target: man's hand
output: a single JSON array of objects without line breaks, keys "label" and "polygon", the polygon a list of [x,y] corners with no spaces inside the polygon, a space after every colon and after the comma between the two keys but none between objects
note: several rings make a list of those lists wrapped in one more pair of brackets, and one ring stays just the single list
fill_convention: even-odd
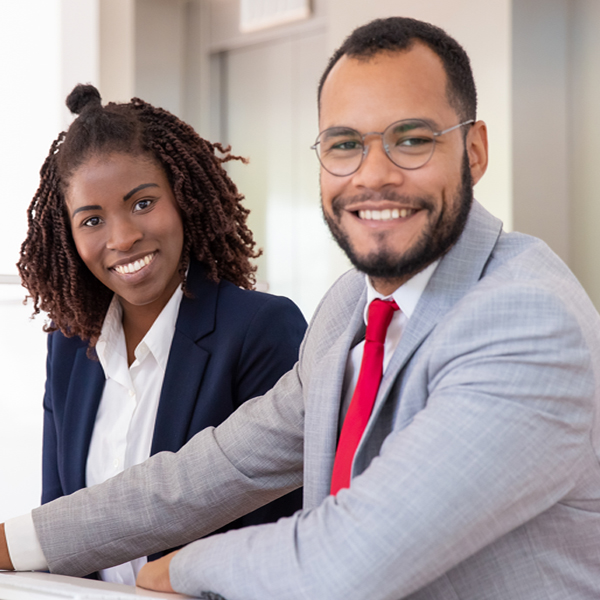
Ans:
[{"label": "man's hand", "polygon": [[143,566],[138,575],[136,582],[137,586],[152,590],[164,592],[174,592],[170,582],[169,567],[171,561],[178,551],[175,551],[157,560],[150,562]]},{"label": "man's hand", "polygon": [[5,527],[3,522],[0,526],[0,569],[5,570],[15,570],[13,565],[9,554],[8,547],[5,534]]}]

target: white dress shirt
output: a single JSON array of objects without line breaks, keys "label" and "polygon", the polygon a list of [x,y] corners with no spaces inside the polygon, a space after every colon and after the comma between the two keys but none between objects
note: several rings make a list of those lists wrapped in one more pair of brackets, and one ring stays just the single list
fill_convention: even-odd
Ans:
[{"label": "white dress shirt", "polygon": [[[106,380],[91,439],[86,468],[86,483],[88,487],[101,483],[134,465],[141,463],[149,457],[162,386],[182,295],[181,287],[178,288],[135,350],[135,361],[128,367],[126,342],[122,324],[122,310],[120,302],[114,297],[107,313],[96,349]],[[105,581],[134,585],[137,574],[146,561],[146,556],[130,562],[101,571],[100,576]]]},{"label": "white dress shirt", "polygon": [[[103,482],[131,466],[141,463],[149,457],[161,390],[180,305],[183,294],[180,286],[169,301],[135,350],[135,360],[129,367],[127,363],[127,353],[122,321],[122,307],[115,296],[108,309],[96,347],[96,351],[106,379],[93,430],[86,467],[86,485],[89,487]],[[37,538],[30,513],[6,522],[6,535],[12,562],[16,570],[47,570],[47,564]],[[145,557],[101,571],[101,578],[106,581],[134,585],[137,573],[146,561]]]},{"label": "white dress shirt", "polygon": [[[395,311],[387,332],[384,348],[384,372],[399,342],[406,323],[413,313],[422,294],[439,262],[437,260],[401,286],[393,294],[384,297],[375,290],[367,276],[367,302],[364,315],[365,324],[367,320],[369,303],[375,298],[388,299],[393,298],[399,307],[400,311]],[[16,570],[44,570],[48,567],[36,534],[30,512],[29,514],[6,521],[5,531],[11,559]],[[342,413],[344,417],[357,381],[364,348],[364,341],[351,350],[347,361],[344,385],[345,391],[342,408]],[[128,460],[128,454],[113,452],[114,460],[122,456],[124,463]],[[90,461],[88,457],[87,475],[90,476]],[[132,370],[138,361],[137,348],[136,350],[136,360],[131,367]],[[135,462],[127,462],[127,466],[131,466]],[[117,471],[108,476],[116,475]],[[181,299],[180,295],[177,306]],[[149,331],[144,342],[150,333]]]},{"label": "white dress shirt", "polygon": [[[364,321],[367,325],[369,305],[375,299],[394,300],[400,309],[394,312],[386,334],[384,349],[383,374],[386,369],[392,356],[398,345],[403,331],[408,320],[412,315],[422,294],[439,262],[439,260],[433,263],[403,284],[388,296],[384,296],[375,290],[368,276],[366,276],[367,290],[367,302],[364,309]],[[358,378],[365,344],[363,340],[351,350],[347,361],[344,380],[344,397],[341,410],[340,427],[349,406]]]}]

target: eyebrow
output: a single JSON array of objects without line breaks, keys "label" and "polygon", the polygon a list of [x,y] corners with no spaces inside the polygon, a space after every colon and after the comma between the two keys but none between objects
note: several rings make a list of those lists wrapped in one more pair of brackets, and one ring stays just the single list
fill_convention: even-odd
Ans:
[{"label": "eyebrow", "polygon": [[[405,133],[423,126],[419,121],[409,121],[407,122],[400,122],[400,124],[394,128],[394,132],[399,133]],[[430,124],[424,120],[419,120],[428,124]]]},{"label": "eyebrow", "polygon": [[87,205],[78,208],[74,210],[71,216],[72,219],[77,213],[84,211],[97,210],[102,210],[102,207],[99,205]]},{"label": "eyebrow", "polygon": [[133,189],[129,192],[123,197],[123,201],[127,201],[129,199],[137,192],[143,189],[150,187],[159,187],[159,185],[155,183],[146,183],[140,185]]},{"label": "eyebrow", "polygon": [[343,126],[335,126],[330,128],[325,129],[321,134],[326,134],[325,138],[326,137],[335,137],[339,136],[356,134],[360,135],[360,133],[354,129],[349,127]]}]

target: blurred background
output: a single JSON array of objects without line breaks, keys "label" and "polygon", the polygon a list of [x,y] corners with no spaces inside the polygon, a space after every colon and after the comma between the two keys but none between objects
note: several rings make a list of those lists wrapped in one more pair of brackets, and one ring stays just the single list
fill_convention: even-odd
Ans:
[{"label": "blurred background", "polygon": [[309,148],[317,136],[316,85],[329,56],[353,28],[374,18],[399,15],[423,19],[443,27],[463,45],[471,57],[479,94],[479,117],[489,124],[490,168],[476,190],[476,197],[510,229],[532,234],[544,239],[578,276],[595,303],[600,308],[600,270],[595,263],[600,251],[600,167],[600,68],[600,2],[594,0],[263,0],[0,0],[0,174],[3,216],[0,227],[0,522],[39,504],[45,341],[43,314],[30,321],[31,306],[24,306],[15,264],[26,229],[26,209],[37,186],[39,169],[53,140],[72,120],[63,101],[76,82],[91,82],[100,89],[104,101],[127,101],[134,95],[172,111],[210,140],[232,145],[233,152],[251,159],[247,166],[229,163],[229,170],[251,210],[250,225],[264,254],[257,262],[260,286],[293,299],[309,319],[322,294],[349,265],[327,232],[320,214],[317,159]]}]

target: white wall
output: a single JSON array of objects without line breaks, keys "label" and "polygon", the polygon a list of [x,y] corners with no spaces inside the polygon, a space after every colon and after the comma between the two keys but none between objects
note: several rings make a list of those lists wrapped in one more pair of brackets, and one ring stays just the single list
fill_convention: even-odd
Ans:
[{"label": "white wall", "polygon": [[45,346],[45,335],[41,330],[44,318],[30,319],[31,307],[22,305],[24,291],[19,285],[0,285],[0,382],[0,453],[3,459],[0,463],[0,523],[39,505],[41,490],[42,406],[44,384]]},{"label": "white wall", "polygon": [[99,7],[99,90],[104,101],[127,102],[134,96],[135,78],[135,0],[99,0]]},{"label": "white wall", "polygon": [[0,177],[3,187],[3,217],[0,221],[0,274],[13,277],[0,277],[0,455],[5,459],[0,462],[0,521],[38,505],[41,486],[41,440],[42,402],[45,373],[45,335],[42,331],[43,316],[30,321],[31,307],[21,304],[26,292],[20,285],[6,282],[16,278],[16,266],[20,245],[26,234],[26,210],[39,183],[39,170],[53,141],[71,119],[63,103],[67,93],[77,81],[95,81],[97,77],[97,0],[6,0],[0,6],[0,123],[3,140],[0,150]]},{"label": "white wall", "polygon": [[570,263],[575,273],[591,296],[597,308],[600,308],[600,268],[597,260],[600,255],[600,134],[600,38],[600,2],[596,0],[572,0],[569,4],[570,33],[568,42],[569,76],[567,83],[569,112],[568,121],[569,134],[570,202]]},{"label": "white wall", "polygon": [[[3,139],[0,148],[0,177],[3,187],[3,217],[0,222],[0,273],[16,273],[15,263],[18,259],[18,251],[26,231],[26,209],[37,187],[39,169],[47,154],[50,143],[60,130],[60,109],[57,102],[60,86],[60,0],[31,0],[26,2],[13,1],[3,3],[0,21],[0,89],[0,129]],[[19,60],[7,60],[16,56]]]},{"label": "white wall", "polygon": [[144,0],[136,2],[135,29],[135,94],[141,98],[181,116],[183,105],[183,78],[185,67],[184,51],[185,11],[185,2],[181,0]]},{"label": "white wall", "polygon": [[515,229],[544,239],[563,260],[569,261],[569,180],[568,91],[567,77],[570,68],[567,53],[567,43],[569,31],[568,2],[564,0],[521,0],[513,5],[513,76],[512,80],[513,110],[513,223]]},{"label": "white wall", "polygon": [[[23,1],[3,2],[0,23],[0,98],[0,129],[3,139],[0,149],[0,177],[3,187],[3,217],[0,221],[0,273],[15,276],[19,250],[26,233],[26,209],[38,185],[38,172],[51,144],[61,127],[61,111],[58,101],[61,80],[60,57],[60,2],[56,0]],[[44,354],[44,337],[41,331],[43,321],[27,322],[31,309],[21,304],[26,292],[19,285],[3,283],[0,287],[0,453],[4,459],[0,462],[0,521],[39,504],[41,463],[41,430]],[[7,60],[16,56],[19,60]]]}]

